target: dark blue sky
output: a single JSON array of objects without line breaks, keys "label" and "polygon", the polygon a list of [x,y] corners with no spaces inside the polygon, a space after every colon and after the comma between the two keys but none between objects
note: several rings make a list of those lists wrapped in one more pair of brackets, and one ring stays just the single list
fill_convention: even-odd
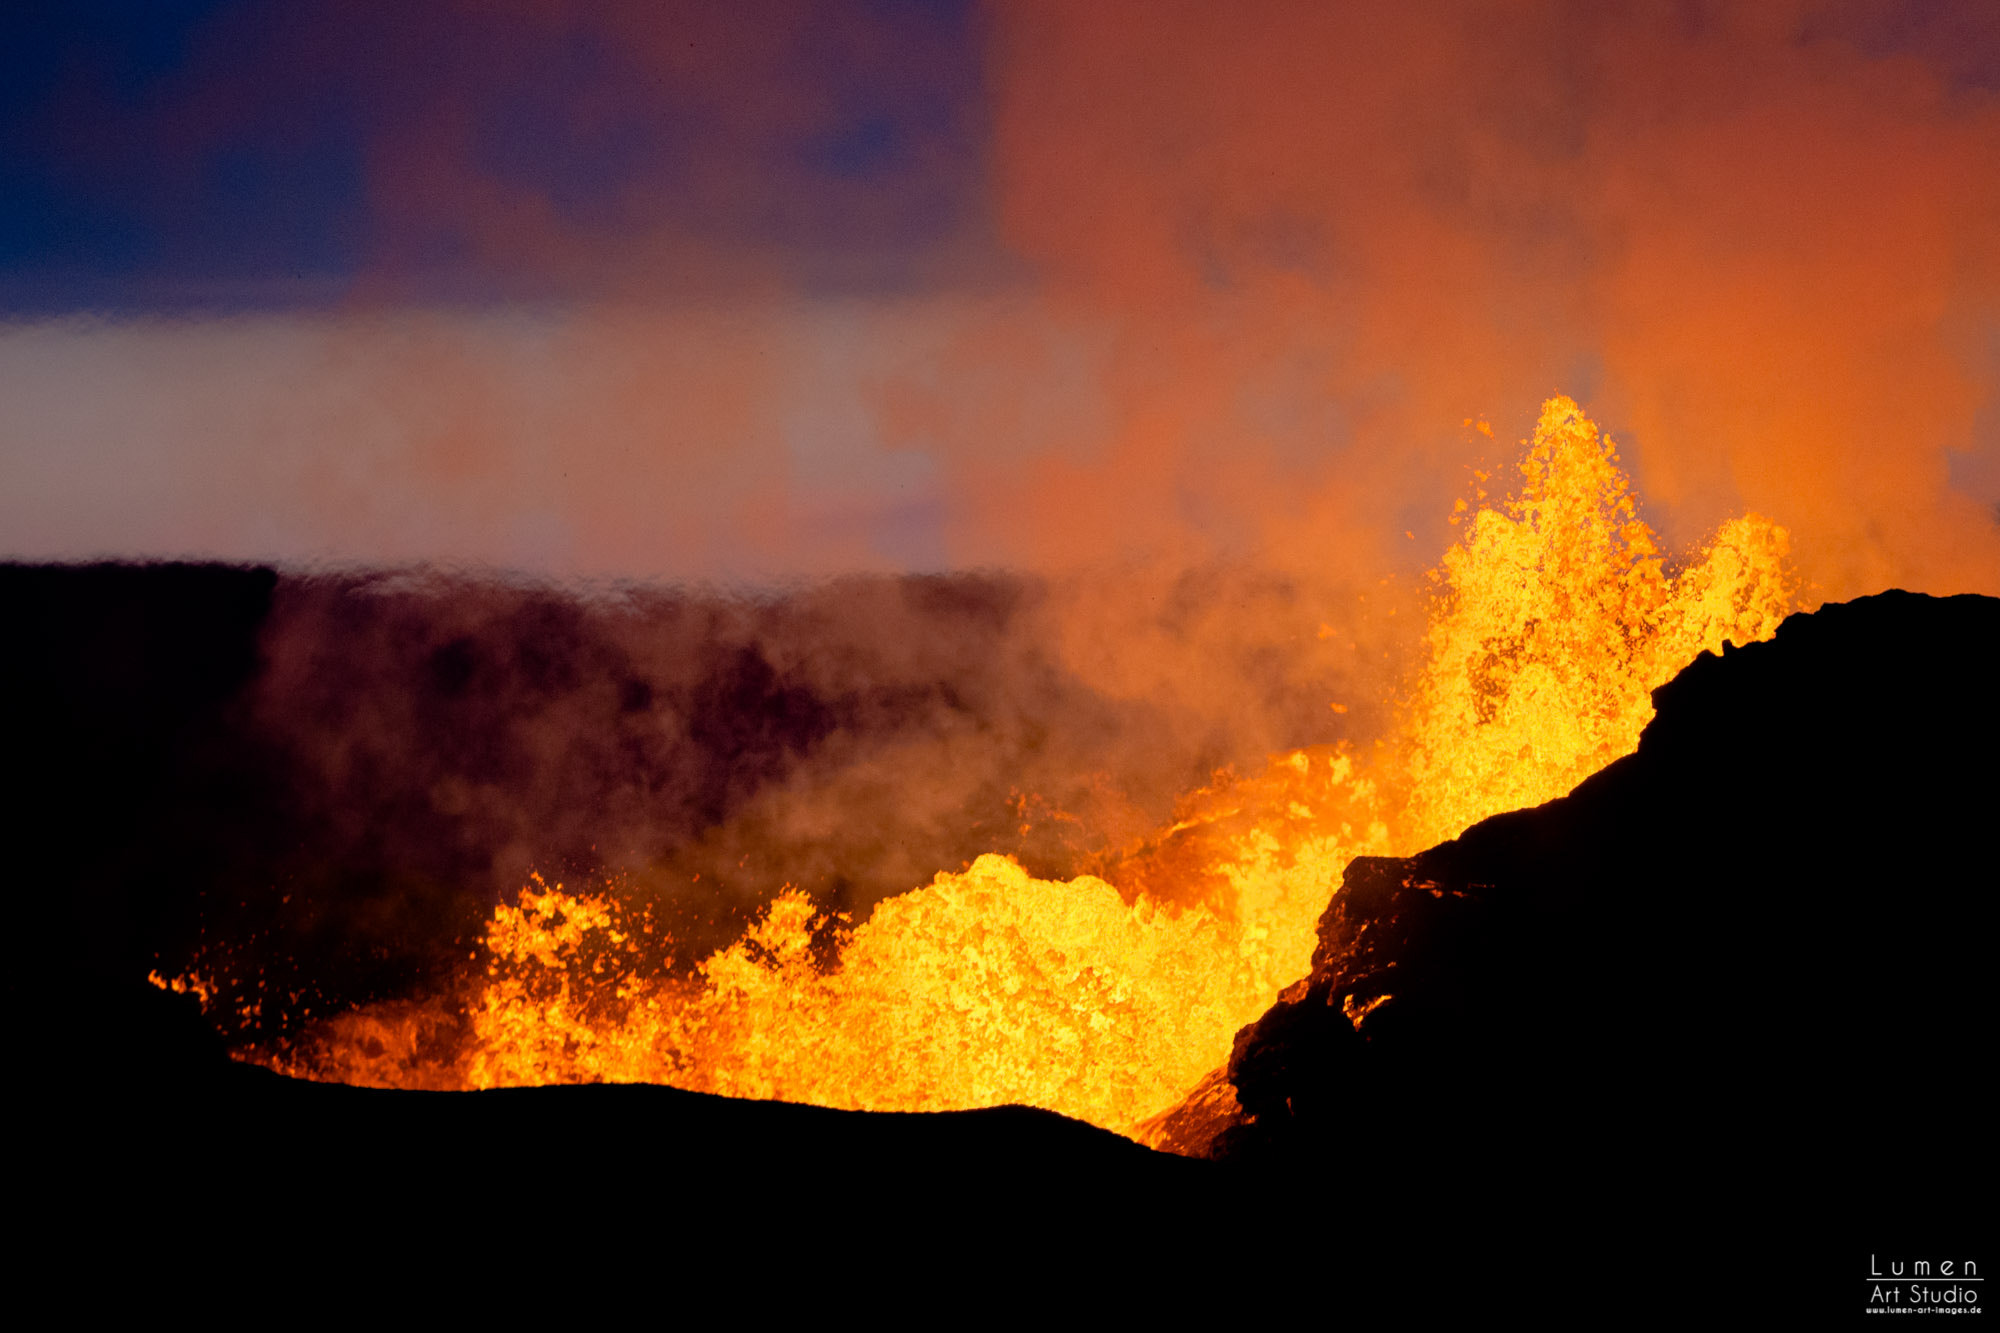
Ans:
[{"label": "dark blue sky", "polygon": [[[632,255],[652,244],[704,251],[721,272],[749,266],[795,287],[894,285],[922,272],[925,256],[963,245],[980,230],[984,97],[978,21],[964,0],[750,6],[557,4],[478,13],[438,3],[229,0],[35,0],[0,13],[0,314],[212,310],[318,305],[359,298],[473,300],[583,297],[645,277]],[[694,281],[682,265],[661,280]]]}]

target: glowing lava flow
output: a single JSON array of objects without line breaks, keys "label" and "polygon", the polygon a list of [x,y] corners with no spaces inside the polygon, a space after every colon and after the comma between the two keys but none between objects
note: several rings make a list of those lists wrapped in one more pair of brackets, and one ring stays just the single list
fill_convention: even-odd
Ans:
[{"label": "glowing lava flow", "polygon": [[1481,508],[1435,575],[1443,591],[1428,631],[1426,661],[1404,723],[1406,803],[1395,826],[1400,855],[1424,849],[1494,814],[1541,804],[1633,749],[1653,712],[1650,694],[1705,650],[1767,639],[1793,607],[1785,531],[1754,515],[1727,521],[1698,562],[1670,577],[1650,530],[1634,514],[1634,499],[1609,442],[1569,399],[1547,402],[1521,469],[1521,492],[1501,509]]},{"label": "glowing lava flow", "polygon": [[1122,896],[1106,879],[1038,880],[995,855],[879,905],[861,925],[834,930],[835,966],[814,943],[829,927],[804,893],[783,892],[740,941],[678,978],[664,967],[667,941],[610,895],[571,894],[538,882],[490,921],[470,994],[356,1011],[310,1029],[294,1047],[254,1057],[304,1077],[388,1086],[465,1088],[594,1081],[648,1081],[735,1095],[889,1111],[1032,1103],[1123,1131],[1170,1105],[1227,1058],[1233,1036],[1309,966],[1316,921],[1354,855],[1415,852],[1491,814],[1545,801],[1633,747],[1652,712],[1649,694],[1702,650],[1769,637],[1791,605],[1784,531],[1754,516],[1730,521],[1699,559],[1670,574],[1603,436],[1570,400],[1547,403],[1522,466],[1516,498],[1475,512],[1440,570],[1425,666],[1404,704],[1402,733],[1362,756],[1341,747],[1279,755],[1262,775],[1190,795],[1176,824],[1129,864],[1141,882],[1177,865],[1210,885],[1195,907]]}]

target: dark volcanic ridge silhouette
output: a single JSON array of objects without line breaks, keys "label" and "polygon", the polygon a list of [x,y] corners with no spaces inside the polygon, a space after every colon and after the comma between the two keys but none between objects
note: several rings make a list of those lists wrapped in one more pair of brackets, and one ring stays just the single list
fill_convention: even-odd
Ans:
[{"label": "dark volcanic ridge silhouette", "polygon": [[[1652,1304],[1695,1311],[1758,1298],[1775,1271],[1810,1285],[1809,1308],[1851,1312],[1849,1270],[1870,1244],[1968,1243],[1980,1193],[1969,1175],[1993,1116],[1978,1068],[1990,1046],[1994,982],[1990,842],[2000,715],[1992,689],[2000,600],[1887,593],[1789,618],[1772,641],[1701,658],[1654,694],[1658,712],[1637,750],[1546,806],[1497,817],[1415,857],[1356,860],[1323,918],[1312,972],[1239,1037],[1227,1070],[1164,1125],[1158,1140],[1216,1160],[1191,1163],[1037,1111],[898,1116],[737,1102],[656,1088],[559,1088],[459,1094],[390,1093],[307,1085],[232,1063],[189,999],[145,986],[135,954],[172,925],[187,884],[145,872],[149,837],[193,839],[149,807],[264,681],[283,670],[253,648],[280,581],[265,572],[182,569],[66,571],[124,609],[66,659],[98,674],[26,677],[52,697],[118,701],[85,726],[57,709],[28,737],[61,762],[15,784],[16,838],[48,873],[32,911],[72,932],[14,977],[17,1003],[37,1006],[46,1105],[101,1147],[80,1177],[87,1191],[133,1189],[350,1221],[428,1191],[458,1189],[525,1144],[644,1144],[644,1188],[775,1190],[811,1162],[852,1199],[994,1219],[1048,1217],[1052,1192],[1099,1210],[1180,1210],[1237,1259],[1302,1254],[1357,1285],[1451,1269],[1450,1299],[1484,1309],[1510,1298],[1512,1272],[1556,1254],[1581,1291],[1638,1272]],[[447,697],[500,666],[433,634],[399,656],[377,645],[355,659],[417,664]],[[783,757],[794,737],[815,735],[823,694],[729,714],[766,719],[738,754]],[[520,1187],[541,1200],[629,1201],[630,1190],[578,1164]],[[64,813],[83,790],[103,805],[106,780],[118,813],[90,843]],[[1378,1286],[1344,1295],[1347,1309],[1404,1308]],[[172,614],[159,610],[162,584],[200,590]],[[171,660],[180,674],[119,675],[123,664]],[[201,800],[255,799],[227,784],[198,788]],[[515,642],[562,642],[539,620]],[[88,933],[117,926],[122,952]]]},{"label": "dark volcanic ridge silhouette", "polygon": [[1962,1247],[1983,1233],[1983,1168],[1995,1107],[1982,1070],[1992,1046],[1996,991],[1992,832],[2000,791],[1992,759],[2000,749],[2000,600],[1890,592],[1788,618],[1771,641],[1702,656],[1662,689],[1638,749],[1543,807],[1497,816],[1415,857],[1356,859],[1322,918],[1312,970],[1237,1038],[1229,1065],[1154,1127],[1153,1141],[1330,1199],[1350,1218],[1427,1215],[1426,1198],[1492,1232],[1501,1253],[1535,1247],[1629,1271],[1632,1256],[1701,1278],[1669,1299],[1770,1302],[1787,1270],[1814,1279],[1807,1306],[1857,1314],[1858,1257],[1894,1240]]},{"label": "dark volcanic ridge silhouette", "polygon": [[1331,1152],[1355,1086],[1412,1126],[1443,1134],[1475,1105],[1486,1128],[1579,1153],[1609,1154],[1628,1132],[1621,1107],[1677,1128],[1659,1166],[1677,1171],[1760,1142],[1766,1169],[1821,1181],[1860,1138],[1929,1139],[1942,1167],[1982,1120],[1987,1101],[1956,1076],[1990,1039],[1995,985],[1989,833],[2000,785],[1991,762],[2000,741],[1993,668],[2000,655],[2000,600],[1970,596],[1934,599],[1894,591],[1788,618],[1773,640],[1702,657],[1653,694],[1658,711],[1637,748],[1555,802],[1491,819],[1413,858],[1358,857],[1322,919],[1312,972],[1239,1037],[1227,1072],[1242,1109],[1211,1145],[1213,1156],[1255,1162]]}]

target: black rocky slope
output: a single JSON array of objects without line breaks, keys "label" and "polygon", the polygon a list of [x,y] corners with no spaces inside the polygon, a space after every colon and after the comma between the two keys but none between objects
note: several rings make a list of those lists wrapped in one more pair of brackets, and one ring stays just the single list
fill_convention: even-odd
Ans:
[{"label": "black rocky slope", "polygon": [[[764,1285],[736,1293],[752,1303],[783,1287],[827,1289],[829,1267],[1017,1225],[1064,1270],[1088,1262],[1109,1209],[1193,1209],[1220,1177],[1210,1164],[1180,1161],[1055,1114],[1018,1107],[940,1115],[876,1115],[735,1100],[651,1087],[549,1088],[475,1094],[411,1094],[311,1085],[235,1063],[192,999],[147,984],[147,971],[177,972],[205,937],[264,947],[258,964],[323,979],[319,1004],[410,984],[436,952],[461,957],[453,931],[490,909],[490,869],[457,851],[476,840],[424,803],[437,774],[383,770],[372,806],[331,809],[291,733],[272,726],[273,679],[301,636],[278,622],[312,615],[309,711],[331,731],[358,713],[401,708],[425,724],[404,745],[450,775],[504,785],[513,763],[472,743],[554,699],[575,714],[584,768],[642,722],[672,742],[680,716],[702,720],[671,748],[607,773],[608,789],[641,793],[652,766],[689,767],[731,802],[779,784],[833,723],[889,743],[938,733],[940,716],[976,716],[1008,687],[997,674],[917,655],[890,688],[875,689],[861,648],[852,687],[799,684],[765,659],[785,645],[811,658],[818,620],[919,622],[939,644],[1000,634],[1019,589],[980,580],[915,580],[833,589],[812,605],[654,602],[615,615],[555,592],[463,585],[401,593],[222,566],[0,567],[1,822],[12,894],[7,968],[9,1148],[0,1177],[25,1243],[0,1260],[0,1274],[46,1281],[61,1260],[89,1270],[64,1298],[179,1292],[204,1306],[245,1284],[289,1286],[309,1303],[423,1273],[470,1296],[477,1275],[505,1290],[577,1291],[578,1275],[623,1270],[586,1285],[590,1308],[634,1294],[671,1307],[674,1285],[714,1285],[713,1258],[758,1266]],[[756,619],[733,650],[654,632],[701,615]],[[606,665],[630,640],[656,650],[654,686]],[[520,684],[553,643],[571,662],[546,689]],[[1059,679],[1053,711],[1074,719],[1093,705]],[[988,1262],[966,1246],[932,1275],[947,1280]],[[403,853],[428,842],[443,847],[413,881]],[[431,622],[446,612],[478,623],[455,638]],[[716,811],[654,829],[665,845]],[[952,863],[915,832],[910,854]]]},{"label": "black rocky slope", "polygon": [[[1655,695],[1660,711],[1637,752],[1548,806],[1497,818],[1415,858],[1358,861],[1325,917],[1313,973],[1240,1037],[1228,1071],[1242,1110],[1213,1142],[1223,1166],[1174,1160],[1041,1112],[885,1117],[726,1101],[664,1089],[595,1088],[428,1095],[313,1087],[229,1063],[188,1004],[135,981],[116,997],[123,1040],[67,1053],[59,1083],[25,1069],[11,1195],[50,1246],[169,1256],[199,1292],[241,1280],[250,1253],[263,1274],[360,1281],[384,1263],[458,1273],[471,1261],[509,1281],[645,1258],[617,1279],[699,1284],[709,1255],[767,1256],[773,1283],[846,1291],[875,1273],[903,1292],[945,1281],[1003,1294],[1071,1278],[1141,1303],[1220,1282],[1261,1311],[1278,1292],[1309,1296],[1328,1321],[1510,1310],[1603,1326],[1661,1307],[1696,1316],[1856,1314],[1867,1255],[1973,1246],[1989,1168],[1993,913],[2000,601],[1887,594],[1788,620],[1774,641],[1699,661]],[[25,1025],[62,997],[20,995]]]},{"label": "black rocky slope", "polygon": [[[930,1319],[971,1299],[981,1307],[1093,1292],[1151,1304],[1164,1290],[1137,1285],[1135,1262],[1157,1273],[1172,1261],[1147,1232],[1167,1218],[1184,1229],[1242,1213],[1242,1192],[1225,1167],[1163,1154],[1053,1112],[1018,1106],[945,1113],[869,1113],[727,1098],[649,1085],[597,1085],[428,1093],[313,1084],[232,1062],[189,998],[146,988],[126,995],[124,1063],[60,1081],[32,1071],[18,1085],[6,1178],[20,1237],[0,1262],[0,1272],[31,1286],[83,1265],[98,1286],[59,1281],[64,1298],[162,1309],[297,1308],[586,1309],[596,1317],[723,1304],[736,1311],[839,1304]],[[1225,1272],[1211,1246],[1210,1282]]]},{"label": "black rocky slope", "polygon": [[1987,1087],[1995,1027],[1994,836],[2000,825],[2000,600],[1891,592],[1789,618],[1772,641],[1701,658],[1654,695],[1658,713],[1635,752],[1544,807],[1497,817],[1415,857],[1358,859],[1323,917],[1312,972],[1239,1037],[1227,1072],[1240,1105],[1209,1153],[1325,1203],[1328,1230],[1401,1231],[1407,1264],[1448,1235],[1457,1259],[1538,1308],[1581,1312],[1562,1291],[1600,1294],[1623,1273],[1632,1300],[1715,1314],[1742,1306],[1860,1314],[1865,1255],[1972,1245],[1990,1175],[1993,1098]]}]

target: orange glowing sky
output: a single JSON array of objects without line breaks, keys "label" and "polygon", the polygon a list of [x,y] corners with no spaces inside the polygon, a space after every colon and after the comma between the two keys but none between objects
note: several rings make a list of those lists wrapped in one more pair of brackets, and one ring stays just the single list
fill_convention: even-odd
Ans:
[{"label": "orange glowing sky", "polygon": [[864,569],[1112,570],[1142,586],[1218,559],[1355,582],[1432,561],[1471,469],[1505,460],[1551,392],[1574,394],[1619,441],[1651,521],[1678,544],[1747,509],[1785,523],[1813,595],[2000,589],[2000,12],[1985,4],[1209,4],[769,5],[747,24],[722,7],[574,1],[475,6],[420,4],[187,5],[170,31],[117,26],[16,33],[38,70],[1,104],[0,179],[16,200],[0,223],[0,557],[191,556],[366,564],[423,560],[561,576],[758,580]]}]

